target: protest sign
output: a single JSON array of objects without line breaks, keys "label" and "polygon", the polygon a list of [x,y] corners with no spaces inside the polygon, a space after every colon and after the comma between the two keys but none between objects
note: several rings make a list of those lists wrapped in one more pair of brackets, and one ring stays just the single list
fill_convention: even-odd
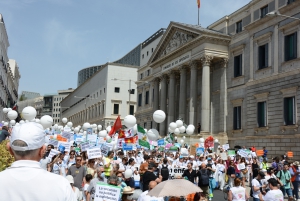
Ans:
[{"label": "protest sign", "polygon": [[134,145],[130,144],[123,143],[123,147],[122,145],[123,149],[123,150],[127,151],[128,150],[133,150],[133,146]]},{"label": "protest sign", "polygon": [[92,159],[101,157],[101,152],[100,148],[95,148],[91,149],[88,149],[87,151],[88,159]]},{"label": "protest sign", "polygon": [[92,133],[92,128],[88,128],[87,131],[87,136],[92,134],[93,132]]},{"label": "protest sign", "polygon": [[229,148],[229,144],[225,144],[223,146],[222,144],[222,148],[225,150],[228,150]]},{"label": "protest sign", "polygon": [[65,147],[65,151],[68,152],[70,152],[70,148],[71,146],[70,142],[65,142],[59,141],[58,144],[58,148],[61,144],[61,146]]},{"label": "protest sign", "polygon": [[94,201],[118,201],[120,197],[121,188],[122,187],[118,186],[109,185],[105,183],[99,182],[96,186],[96,190],[95,194]]},{"label": "protest sign", "polygon": [[79,137],[77,136],[75,141],[78,142],[83,142],[85,140],[81,137]]},{"label": "protest sign", "polygon": [[188,150],[185,148],[181,148],[180,153],[181,156],[184,157],[188,157],[189,155]]},{"label": "protest sign", "polygon": [[105,156],[107,156],[108,153],[110,149],[107,145],[102,145],[101,149],[101,153]]},{"label": "protest sign", "polygon": [[173,146],[172,143],[169,143],[165,145],[165,149],[168,149]]},{"label": "protest sign", "polygon": [[164,146],[165,144],[165,140],[163,139],[161,139],[157,141],[158,146]]},{"label": "protest sign", "polygon": [[224,153],[220,153],[220,156],[222,160],[227,160],[227,154],[223,152]]},{"label": "protest sign", "polygon": [[195,156],[196,152],[196,146],[195,145],[191,145],[190,150],[190,154]]},{"label": "protest sign", "polygon": [[[238,154],[242,157],[247,158],[251,157],[251,154],[249,152],[243,149],[240,149],[238,152]],[[250,154],[250,156],[248,155]]]},{"label": "protest sign", "polygon": [[64,129],[64,131],[69,132],[71,132],[71,128],[67,126],[65,126]]},{"label": "protest sign", "polygon": [[62,135],[57,135],[57,140],[63,142],[67,142],[69,140],[66,138],[62,137]]},{"label": "protest sign", "polygon": [[61,136],[64,138],[69,139],[70,139],[71,134],[69,133],[71,132],[68,132],[64,131]]},{"label": "protest sign", "polygon": [[235,156],[235,150],[228,150],[227,153],[228,156]]},{"label": "protest sign", "polygon": [[240,163],[242,164],[237,164],[237,168],[238,170],[242,170],[246,168],[244,163]]},{"label": "protest sign", "polygon": [[174,168],[170,168],[169,171],[169,179],[174,179],[175,174],[179,174],[182,175],[185,169],[184,167],[176,168],[172,167]]},{"label": "protest sign", "polygon": [[50,139],[49,142],[49,144],[53,145],[55,147],[59,146],[58,145],[58,141],[54,139]]},{"label": "protest sign", "polygon": [[214,138],[212,136],[208,136],[210,137],[206,138],[204,144],[205,148],[214,148]]},{"label": "protest sign", "polygon": [[88,148],[89,150],[90,144],[89,146],[89,142],[83,142],[85,143],[81,143],[80,147],[81,145],[81,151],[84,152],[82,151],[87,151]]},{"label": "protest sign", "polygon": [[60,151],[53,149],[51,149],[50,154],[49,152],[48,158],[52,159],[53,156],[59,154],[60,152]]},{"label": "protest sign", "polygon": [[87,136],[87,141],[94,142],[98,141],[97,140],[97,135],[93,134],[91,134]]},{"label": "protest sign", "polygon": [[117,148],[122,148],[123,147],[123,143],[125,143],[124,139],[122,138],[120,139],[118,139],[117,142]]},{"label": "protest sign", "polygon": [[157,146],[158,146],[158,145],[157,141],[150,141],[150,145]]},{"label": "protest sign", "polygon": [[202,147],[200,147],[196,149],[196,154],[199,156],[204,153],[204,148]]},{"label": "protest sign", "polygon": [[264,152],[263,150],[257,150],[256,153],[257,156],[263,156]]}]

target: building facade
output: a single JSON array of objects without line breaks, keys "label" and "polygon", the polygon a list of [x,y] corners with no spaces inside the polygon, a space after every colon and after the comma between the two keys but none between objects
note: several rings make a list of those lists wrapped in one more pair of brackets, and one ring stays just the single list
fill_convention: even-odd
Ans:
[{"label": "building facade", "polygon": [[42,96],[38,96],[40,97],[36,97],[31,99],[27,99],[22,101],[18,101],[17,104],[18,112],[20,115],[22,111],[25,107],[30,106],[34,107],[36,109],[37,113],[36,118],[41,118],[41,115],[43,110],[44,102],[44,97]]},{"label": "building facade", "polygon": [[74,126],[81,125],[86,122],[100,124],[104,127],[104,128],[113,124],[118,115],[120,115],[122,119],[129,114],[134,114],[136,109],[136,91],[134,90],[129,93],[129,89],[136,89],[136,78],[137,66],[133,66],[111,63],[107,63],[95,74],[78,87],[71,93],[61,101],[61,118],[65,117],[72,122]]},{"label": "building facade", "polygon": [[53,123],[58,124],[56,123],[60,123],[61,118],[60,113],[61,115],[61,101],[71,93],[75,90],[71,88],[70,88],[66,90],[58,90],[58,95],[54,95],[53,98],[52,113]]},{"label": "building facade", "polygon": [[41,96],[40,93],[35,92],[23,91],[22,91],[20,95],[21,101],[24,100],[29,99],[33,99]]},{"label": "building facade", "polygon": [[[16,103],[18,99],[18,94],[19,80],[21,77],[19,70],[19,68],[15,60],[9,59],[7,53],[7,52],[9,45],[8,35],[5,26],[4,20],[2,15],[0,13],[0,110],[2,111],[3,108],[12,108]],[[0,114],[0,119],[3,120],[9,120],[6,115],[2,112]]]},{"label": "building facade", "polygon": [[[211,135],[218,139],[222,144],[229,142],[231,147],[238,145],[247,147],[254,146],[261,150],[264,145],[268,149],[270,157],[281,155],[288,151],[294,151],[294,159],[300,159],[300,151],[297,146],[300,142],[300,135],[298,127],[300,118],[299,103],[300,96],[298,84],[300,79],[300,51],[299,28],[300,20],[289,18],[282,15],[300,18],[299,7],[300,9],[300,0],[252,0],[251,2],[233,13],[217,21],[206,28],[194,25],[171,22],[167,30],[150,59],[147,66],[151,68],[151,75],[140,80],[148,81],[149,85],[138,84],[138,90],[149,90],[152,104],[148,106],[142,105],[137,108],[136,116],[139,123],[147,121],[154,128],[158,128],[161,135],[167,135],[169,123],[181,117],[188,124],[196,125],[201,124],[201,132],[191,136],[194,140]],[[152,121],[152,113],[158,109],[166,111],[167,118],[164,123],[157,125]],[[280,14],[276,16],[268,16],[267,14],[274,11]]]}]

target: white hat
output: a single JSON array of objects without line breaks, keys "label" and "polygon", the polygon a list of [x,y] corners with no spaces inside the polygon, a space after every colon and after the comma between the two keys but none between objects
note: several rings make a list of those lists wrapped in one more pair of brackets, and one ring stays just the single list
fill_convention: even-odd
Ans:
[{"label": "white hat", "polygon": [[190,158],[194,158],[194,155],[190,155]]},{"label": "white hat", "polygon": [[134,192],[134,191],[131,187],[127,186],[123,188],[123,194],[133,194]]},{"label": "white hat", "polygon": [[74,184],[74,179],[72,175],[67,175],[66,178],[69,182],[70,184]]},{"label": "white hat", "polygon": [[[29,123],[19,124],[20,125],[14,127],[12,131],[11,136],[10,146],[11,146],[13,150],[18,151],[34,150],[40,148],[44,145],[45,141],[45,137],[44,130],[41,124],[40,124],[33,122],[27,122]],[[15,140],[19,140],[23,141],[28,145],[27,147],[23,147],[17,146],[12,145]]]}]

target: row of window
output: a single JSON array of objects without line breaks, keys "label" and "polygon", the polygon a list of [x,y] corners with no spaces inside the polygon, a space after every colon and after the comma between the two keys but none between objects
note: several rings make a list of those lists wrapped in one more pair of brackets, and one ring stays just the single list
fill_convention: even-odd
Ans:
[{"label": "row of window", "polygon": [[[145,96],[145,105],[149,104],[149,99],[150,95],[149,91],[146,91]],[[142,106],[142,99],[143,97],[141,92],[138,96],[138,105],[139,107]]]},{"label": "row of window", "polygon": [[145,73],[145,77],[150,76],[150,69],[149,69],[145,72],[140,74],[140,79],[143,79]]},{"label": "row of window", "polygon": [[[120,87],[115,87],[114,92],[116,93],[120,93]],[[131,89],[127,91],[131,93],[129,94],[135,94],[135,89]]]},{"label": "row of window", "polygon": [[[151,50],[152,54],[154,52],[154,48],[152,48]],[[147,51],[146,55],[149,56],[149,51]],[[144,54],[142,54],[142,59],[144,59]]]},{"label": "row of window", "polygon": [[[283,112],[284,116],[283,115],[284,121],[284,125],[295,125],[296,123],[296,112],[295,101],[295,97],[288,97],[284,98]],[[258,102],[257,105],[257,127],[266,127],[267,125],[268,116],[267,111],[267,103],[268,102],[264,101],[262,102]],[[233,108],[233,128],[234,130],[238,130],[242,129],[241,125],[242,117],[242,111],[241,106],[238,106]]]},{"label": "row of window", "polygon": [[54,108],[53,111],[56,112],[60,112],[60,108]]},{"label": "row of window", "polygon": [[[119,104],[114,104],[113,107],[113,114],[119,114]],[[130,115],[134,115],[134,105],[130,105],[129,112]]]},{"label": "row of window", "polygon": [[[284,37],[284,57],[285,61],[287,61],[292,60],[297,58],[297,32],[291,34]],[[258,47],[258,69],[262,69],[268,67],[269,65],[269,61],[268,63],[269,57],[269,51],[268,43],[265,44]],[[234,57],[234,77],[238,77],[243,75],[242,69],[243,63],[243,55],[241,54]]]}]

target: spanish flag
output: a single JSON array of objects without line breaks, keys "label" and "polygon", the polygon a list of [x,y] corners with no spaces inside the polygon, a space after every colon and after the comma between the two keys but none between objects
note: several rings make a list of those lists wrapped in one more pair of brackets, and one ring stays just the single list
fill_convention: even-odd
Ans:
[{"label": "spanish flag", "polygon": [[200,0],[197,0],[197,3],[199,9],[200,7]]}]

